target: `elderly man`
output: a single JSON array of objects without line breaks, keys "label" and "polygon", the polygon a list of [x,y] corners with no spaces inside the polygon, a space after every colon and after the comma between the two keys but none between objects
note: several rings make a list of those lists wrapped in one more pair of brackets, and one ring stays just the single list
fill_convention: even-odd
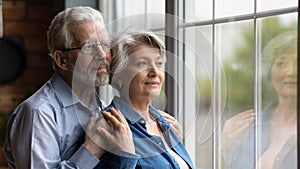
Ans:
[{"label": "elderly man", "polygon": [[[73,7],[60,12],[52,21],[47,34],[48,46],[53,62],[53,66],[55,73],[50,80],[30,97],[18,106],[11,115],[10,119],[7,125],[7,135],[5,145],[5,151],[10,168],[34,168],[38,169],[49,168],[82,168],[87,169],[96,167],[101,168],[106,168],[101,163],[101,158],[109,158],[116,168],[132,168],[131,164],[136,164],[132,134],[125,119],[119,111],[113,108],[108,112],[102,110],[103,103],[95,91],[95,86],[99,86],[107,84],[109,75],[109,65],[111,58],[109,48],[109,40],[101,13],[98,11],[88,7]],[[113,153],[104,153],[107,151],[113,151]]]}]

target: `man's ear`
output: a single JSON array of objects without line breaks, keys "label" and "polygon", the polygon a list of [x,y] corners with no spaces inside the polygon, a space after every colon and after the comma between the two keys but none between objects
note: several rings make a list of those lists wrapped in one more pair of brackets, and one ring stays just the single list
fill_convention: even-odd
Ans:
[{"label": "man's ear", "polygon": [[121,89],[123,85],[123,81],[121,77],[119,76],[115,81],[115,82],[120,89]]},{"label": "man's ear", "polygon": [[58,50],[54,51],[53,55],[53,59],[55,62],[58,68],[63,69],[61,70],[66,70],[68,69],[67,62],[66,58],[65,57],[64,52],[60,51],[61,50]]}]

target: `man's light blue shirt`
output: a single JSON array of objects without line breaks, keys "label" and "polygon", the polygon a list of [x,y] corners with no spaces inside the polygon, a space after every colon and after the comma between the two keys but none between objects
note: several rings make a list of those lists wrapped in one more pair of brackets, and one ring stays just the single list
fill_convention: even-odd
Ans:
[{"label": "man's light blue shirt", "polygon": [[[50,80],[35,93],[16,108],[9,119],[7,126],[5,146],[5,151],[10,168],[23,168],[48,169],[60,168],[64,169],[75,168],[81,168],[88,169],[93,168],[101,161],[88,151],[83,144],[85,137],[85,127],[90,117],[99,106],[96,98],[92,99],[96,103],[88,108],[82,103],[63,79],[56,73]],[[112,160],[118,161],[119,167],[126,166],[128,163],[126,159],[121,161],[117,158]]]}]

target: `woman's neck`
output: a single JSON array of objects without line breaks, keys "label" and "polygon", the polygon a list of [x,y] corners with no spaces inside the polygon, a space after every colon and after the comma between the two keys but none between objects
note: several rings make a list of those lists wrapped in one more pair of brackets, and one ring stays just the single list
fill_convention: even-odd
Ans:
[{"label": "woman's neck", "polygon": [[280,97],[279,100],[278,104],[274,111],[274,114],[278,113],[279,114],[282,116],[289,117],[294,117],[297,113],[297,104],[296,99],[292,98],[284,98]]},{"label": "woman's neck", "polygon": [[151,120],[151,119],[149,111],[150,102],[152,102],[148,99],[138,98],[133,97],[129,98],[130,97],[125,97],[121,95],[122,98],[125,99],[128,104],[131,105],[134,110],[138,113],[147,121]]}]

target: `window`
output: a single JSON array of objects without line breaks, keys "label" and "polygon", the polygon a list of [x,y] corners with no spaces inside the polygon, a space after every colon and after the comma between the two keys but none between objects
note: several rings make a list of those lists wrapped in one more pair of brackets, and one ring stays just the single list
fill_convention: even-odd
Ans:
[{"label": "window", "polygon": [[[282,45],[288,41],[284,36],[288,36],[288,32],[296,32],[291,36],[297,37],[298,14],[297,9],[297,0],[277,1],[269,5],[266,1],[260,0],[249,1],[223,0],[206,1],[202,0],[194,0],[185,2],[185,8],[182,16],[185,21],[180,31],[183,41],[180,56],[184,62],[182,67],[184,72],[182,82],[184,97],[183,111],[185,123],[186,145],[191,151],[195,161],[196,168],[251,168],[258,167],[265,168],[266,163],[260,163],[262,159],[272,161],[270,164],[279,166],[288,163],[290,168],[296,167],[297,157],[295,147],[297,143],[292,137],[296,135],[297,122],[293,121],[291,128],[284,131],[276,129],[285,127],[277,123],[278,128],[271,126],[274,122],[268,116],[280,108],[276,100],[280,96],[285,95],[276,88],[274,80],[270,83],[266,83],[265,55],[273,48],[267,47],[268,43],[281,45],[272,41],[282,34]],[[230,131],[227,135],[222,137],[222,132],[225,128],[225,121],[249,109],[253,109],[255,115],[250,124],[246,117],[237,120],[225,131]],[[295,119],[297,109],[296,98],[297,88],[295,83],[290,94],[291,100],[291,107],[281,109],[281,115],[288,111],[292,111]],[[281,151],[272,149],[266,149],[268,145],[266,139],[272,140],[273,136],[273,140],[277,140],[276,144],[290,143],[292,145],[281,147]],[[297,77],[297,59],[291,59],[291,76],[295,81]],[[280,54],[287,58],[291,55],[297,56],[297,40],[287,46],[295,46],[294,50],[288,54]],[[287,156],[281,154],[285,150],[294,161],[288,162],[282,158]],[[245,127],[247,123],[257,127]],[[190,129],[189,124],[193,124],[194,129]],[[284,133],[290,130],[294,131],[285,135]],[[286,139],[280,143],[279,137]],[[276,135],[272,134],[272,130],[276,130]],[[293,147],[295,151],[287,151]],[[225,147],[231,147],[228,151]],[[232,6],[239,6],[233,9]],[[280,122],[285,121],[280,118]]]}]

